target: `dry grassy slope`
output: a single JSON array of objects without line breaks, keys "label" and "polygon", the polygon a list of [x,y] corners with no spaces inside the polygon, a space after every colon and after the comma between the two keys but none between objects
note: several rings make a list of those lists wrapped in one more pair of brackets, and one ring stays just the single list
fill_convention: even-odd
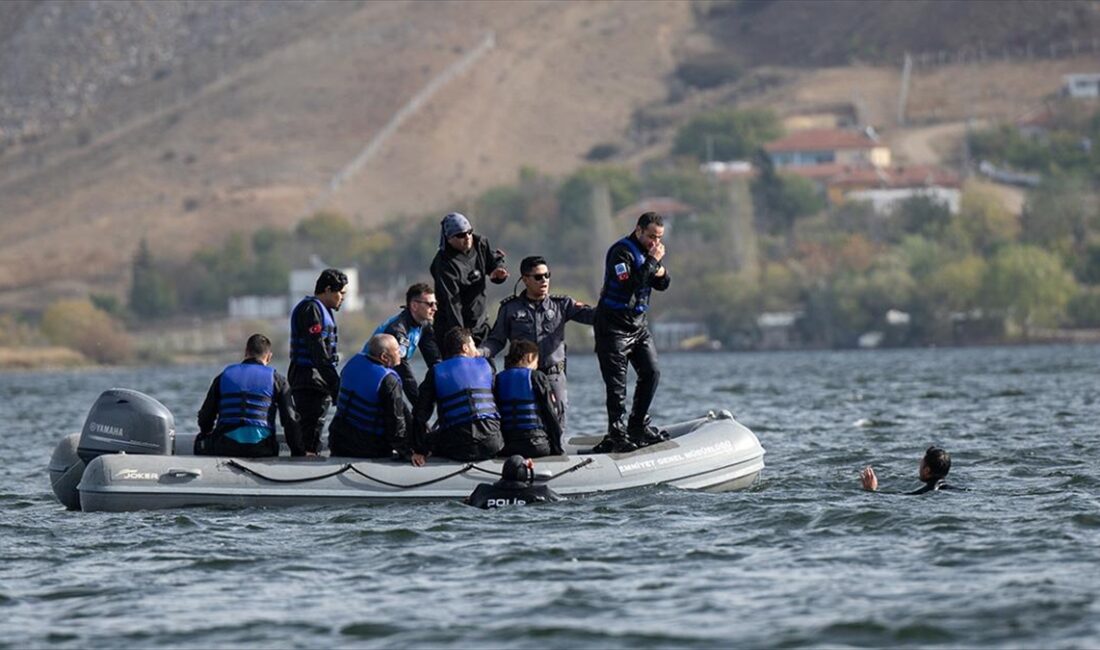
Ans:
[{"label": "dry grassy slope", "polygon": [[666,90],[662,78],[673,66],[672,51],[694,24],[687,3],[368,3],[349,15],[345,9],[260,59],[232,70],[179,105],[144,114],[79,149],[72,129],[0,163],[0,305],[12,305],[30,295],[27,284],[48,294],[81,292],[90,287],[125,287],[130,257],[143,236],[162,254],[183,255],[234,230],[248,231],[265,224],[292,225],[329,181],[417,90],[494,30],[498,45],[471,70],[446,87],[390,139],[387,147],[333,197],[333,205],[371,224],[391,215],[435,209],[492,184],[510,180],[524,163],[557,173],[574,167],[592,144],[617,138],[635,107],[661,99]]}]

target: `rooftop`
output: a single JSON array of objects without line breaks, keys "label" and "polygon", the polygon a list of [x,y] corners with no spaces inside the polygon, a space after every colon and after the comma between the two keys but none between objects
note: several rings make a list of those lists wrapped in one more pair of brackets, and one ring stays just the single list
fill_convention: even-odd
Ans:
[{"label": "rooftop", "polygon": [[873,135],[873,131],[869,132],[846,129],[812,129],[793,133],[764,145],[767,152],[820,151],[846,149],[870,149],[882,146]]}]

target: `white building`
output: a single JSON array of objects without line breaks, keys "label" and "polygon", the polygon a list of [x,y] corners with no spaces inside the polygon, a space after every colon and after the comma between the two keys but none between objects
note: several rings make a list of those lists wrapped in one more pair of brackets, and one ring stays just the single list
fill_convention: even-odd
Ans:
[{"label": "white building", "polygon": [[850,192],[845,196],[850,200],[869,202],[877,214],[888,214],[893,212],[900,204],[908,199],[916,197],[926,197],[947,206],[951,214],[958,214],[961,197],[960,190],[955,188],[935,187],[923,187],[919,188],[893,188],[871,189]]},{"label": "white building", "polygon": [[1078,98],[1095,98],[1100,97],[1100,73],[1079,73],[1077,74],[1067,74],[1063,76],[1063,93],[1069,97]]},{"label": "white building", "polygon": [[[291,309],[305,296],[314,295],[316,281],[322,269],[295,269],[288,275],[288,294],[284,296],[257,296],[253,295],[230,297],[228,301],[228,314],[231,319],[238,320],[288,318]],[[348,277],[347,290],[341,312],[358,312],[364,309],[365,300],[359,287],[359,277],[357,268],[340,268]]]}]

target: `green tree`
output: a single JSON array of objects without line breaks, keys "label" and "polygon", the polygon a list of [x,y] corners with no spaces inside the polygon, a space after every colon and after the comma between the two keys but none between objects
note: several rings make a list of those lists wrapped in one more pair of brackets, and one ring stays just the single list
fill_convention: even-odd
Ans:
[{"label": "green tree", "polygon": [[972,246],[982,254],[990,254],[1000,246],[1016,241],[1021,229],[1019,219],[1006,208],[1002,200],[991,188],[975,183],[968,183],[962,193],[959,213],[955,218],[960,228],[967,236]]},{"label": "green tree", "polygon": [[130,310],[138,316],[145,318],[163,318],[174,314],[178,306],[177,295],[173,284],[165,273],[158,268],[153,259],[147,241],[143,237],[132,261],[132,281],[129,299]]},{"label": "green tree", "polygon": [[1096,195],[1084,178],[1073,176],[1056,176],[1047,178],[1041,186],[1031,193],[1025,206],[1022,221],[1022,241],[1056,251],[1069,259],[1077,254],[1089,239],[1090,232],[1096,231],[1100,213]]},{"label": "green tree", "polygon": [[1055,326],[1065,315],[1066,306],[1076,289],[1076,283],[1057,255],[1033,246],[1013,245],[1004,248],[994,256],[983,279],[983,292],[990,307],[999,310],[1012,323],[1020,327],[1024,337],[1028,338],[1031,328],[1037,326]]},{"label": "green tree", "polygon": [[677,155],[691,156],[701,161],[708,160],[708,155],[714,160],[743,160],[749,158],[764,144],[781,136],[782,130],[779,120],[772,111],[755,109],[743,110],[725,108],[702,114],[695,117],[677,131],[672,152]]},{"label": "green tree", "polygon": [[799,219],[817,213],[825,207],[824,199],[810,180],[801,177],[777,173],[767,154],[760,150],[756,158],[759,174],[752,184],[753,203],[756,215],[765,225],[769,232],[785,234],[790,249],[794,242],[795,222]]}]

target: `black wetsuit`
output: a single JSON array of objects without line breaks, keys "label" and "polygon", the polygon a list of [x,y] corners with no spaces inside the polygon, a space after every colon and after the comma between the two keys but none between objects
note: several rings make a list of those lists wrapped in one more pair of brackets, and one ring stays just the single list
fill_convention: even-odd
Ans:
[{"label": "black wetsuit", "polygon": [[486,280],[495,269],[504,267],[504,260],[493,252],[488,240],[474,233],[472,249],[464,254],[447,244],[436,254],[431,264],[430,271],[434,281],[435,292],[439,305],[434,320],[434,331],[439,349],[444,348],[443,339],[449,330],[457,326],[468,328],[473,334],[475,344],[479,344],[488,335],[490,328],[487,318],[486,299]]},{"label": "black wetsuit", "polygon": [[[292,332],[300,332],[305,340],[304,344],[312,363],[307,365],[296,363],[292,349],[291,360],[287,375],[293,393],[295,406],[300,417],[303,442],[306,450],[316,453],[320,452],[322,434],[328,409],[339,393],[338,354],[327,348],[321,333],[325,318],[320,309],[329,309],[315,300],[302,300],[294,309],[291,316]],[[329,319],[335,322],[335,315],[329,310]]]},{"label": "black wetsuit", "polygon": [[[538,426],[530,429],[513,429],[508,426],[508,417],[502,417],[501,431],[505,444],[499,455],[508,456],[517,454],[530,459],[563,454],[562,444],[561,407],[556,402],[550,379],[545,373],[535,370],[530,373],[531,387],[533,391],[538,417]],[[501,393],[502,386],[499,380],[494,387],[494,392],[499,408],[504,409],[506,403]]]},{"label": "black wetsuit", "polygon": [[[622,293],[631,296],[642,293],[648,308],[648,294],[643,291],[649,289],[663,291],[670,286],[670,277],[667,272],[661,277],[656,276],[662,264],[650,255],[642,255],[642,265],[636,265],[636,259],[626,239],[640,250],[641,245],[632,234],[610,247],[605,263],[605,279],[600,302],[596,309],[594,324],[595,350],[606,389],[606,403],[609,421],[609,435],[620,438],[637,436],[647,423],[649,408],[656,392],[660,377],[655,347],[650,335],[646,310],[635,309],[633,304],[620,305],[612,304],[606,299],[614,283]],[[622,419],[626,413],[627,371],[628,363],[638,372],[629,422],[624,426]]]},{"label": "black wetsuit", "polygon": [[912,491],[904,493],[906,495],[917,495],[935,491],[946,490],[951,490],[966,491],[966,488],[959,487],[946,483],[945,479],[937,479],[928,481],[921,487]]},{"label": "black wetsuit", "polygon": [[485,483],[479,485],[467,498],[465,502],[469,505],[484,509],[491,509],[516,505],[521,506],[536,503],[560,501],[564,499],[546,485],[539,485],[518,481],[509,481],[501,480],[491,484]]}]

